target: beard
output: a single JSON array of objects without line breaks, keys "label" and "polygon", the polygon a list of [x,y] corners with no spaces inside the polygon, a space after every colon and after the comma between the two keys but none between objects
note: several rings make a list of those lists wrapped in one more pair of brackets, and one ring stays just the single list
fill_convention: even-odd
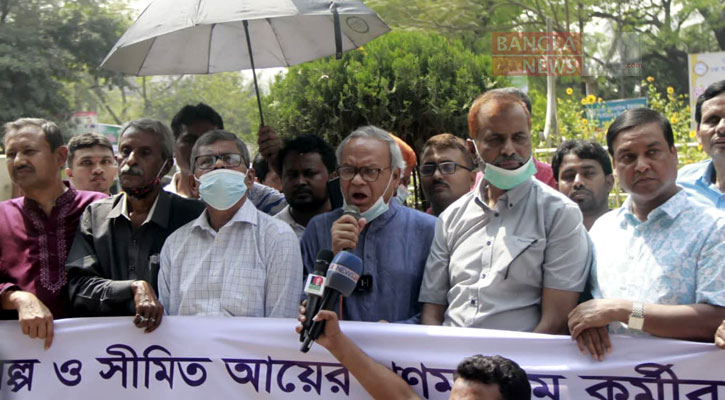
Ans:
[{"label": "beard", "polygon": [[327,201],[328,201],[328,197],[320,198],[314,198],[314,197],[307,200],[298,200],[294,198],[289,199],[288,202],[291,208],[300,212],[307,213],[316,211],[322,208]]}]

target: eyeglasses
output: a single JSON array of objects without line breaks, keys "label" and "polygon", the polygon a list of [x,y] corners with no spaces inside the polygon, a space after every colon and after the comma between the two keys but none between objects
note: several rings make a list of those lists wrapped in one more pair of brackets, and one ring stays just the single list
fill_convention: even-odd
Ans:
[{"label": "eyeglasses", "polygon": [[457,168],[461,168],[471,172],[472,169],[467,167],[451,161],[452,162],[432,163],[422,164],[419,168],[420,176],[432,176],[435,172],[437,168],[440,171],[441,175],[451,175],[455,173]]},{"label": "eyeglasses", "polygon": [[241,165],[242,159],[242,155],[238,153],[224,153],[226,154],[210,155],[203,155],[195,157],[195,167],[204,170],[208,170],[214,167],[218,160],[221,160],[225,167],[237,167]]},{"label": "eyeglasses", "polygon": [[343,166],[337,168],[338,176],[339,174],[340,179],[347,181],[354,179],[355,175],[359,173],[363,180],[369,182],[373,182],[377,180],[381,172],[386,169],[390,169],[390,167],[381,168],[367,167],[361,167]]}]

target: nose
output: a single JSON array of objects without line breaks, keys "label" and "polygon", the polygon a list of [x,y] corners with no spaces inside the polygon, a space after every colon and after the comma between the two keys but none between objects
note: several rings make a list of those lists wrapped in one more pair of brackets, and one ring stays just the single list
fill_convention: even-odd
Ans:
[{"label": "nose", "polygon": [[577,173],[575,176],[573,183],[574,188],[579,188],[583,186],[583,178],[581,174]]},{"label": "nose", "polygon": [[637,157],[637,159],[635,163],[635,171],[639,172],[643,172],[647,171],[650,167],[645,157]]},{"label": "nose", "polygon": [[719,122],[716,127],[716,134],[719,136],[725,136],[725,117],[721,118],[720,118]]},{"label": "nose", "polygon": [[355,174],[351,180],[351,184],[359,185],[363,185],[367,183],[366,182],[362,177],[362,173],[359,170],[355,172]]},{"label": "nose", "polygon": [[432,177],[442,178],[443,174],[441,173],[440,166],[436,165],[436,167],[434,171],[433,172]]},{"label": "nose", "polygon": [[136,165],[137,163],[135,159],[135,151],[131,151],[125,160],[125,163],[131,165]]},{"label": "nose", "polygon": [[226,167],[221,157],[220,157],[216,159],[213,169],[215,170],[218,169],[225,169]]},{"label": "nose", "polygon": [[511,156],[515,154],[515,150],[512,139],[508,137],[505,141],[503,146],[501,150],[501,154],[505,156]]}]

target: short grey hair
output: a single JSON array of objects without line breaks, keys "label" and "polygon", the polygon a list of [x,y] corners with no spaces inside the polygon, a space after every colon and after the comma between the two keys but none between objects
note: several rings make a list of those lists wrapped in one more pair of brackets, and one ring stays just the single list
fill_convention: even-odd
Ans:
[{"label": "short grey hair", "polygon": [[391,157],[391,169],[399,169],[401,173],[405,170],[406,164],[402,156],[401,150],[397,143],[388,132],[375,126],[370,125],[358,128],[346,137],[339,145],[336,150],[336,154],[338,165],[342,165],[342,154],[343,150],[350,140],[357,138],[371,138],[382,141],[388,144]]},{"label": "short grey hair", "polygon": [[42,131],[45,139],[49,145],[51,152],[64,145],[64,139],[60,128],[52,121],[39,118],[21,118],[14,121],[4,124],[3,141],[8,134],[14,133],[28,127],[35,127]]},{"label": "short grey hair", "polygon": [[120,138],[129,130],[141,131],[154,134],[162,147],[162,159],[166,161],[173,158],[173,151],[174,141],[172,133],[170,129],[167,125],[160,121],[147,118],[143,118],[127,122],[122,128],[119,137]]},{"label": "short grey hair", "polygon": [[220,141],[234,141],[237,147],[242,156],[242,162],[248,169],[250,164],[250,153],[245,143],[236,135],[230,132],[219,129],[217,130],[212,130],[205,133],[197,139],[192,149],[190,159],[190,166],[193,173],[195,169],[195,160],[199,153],[200,147],[210,145]]}]

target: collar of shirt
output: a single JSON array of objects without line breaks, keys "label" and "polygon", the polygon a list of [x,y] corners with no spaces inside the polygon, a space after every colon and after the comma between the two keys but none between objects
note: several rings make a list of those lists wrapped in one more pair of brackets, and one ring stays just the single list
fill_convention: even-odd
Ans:
[{"label": "collar of shirt", "polygon": [[710,185],[714,185],[714,181],[715,173],[714,164],[711,159],[710,159],[706,167],[703,172],[703,175],[698,179],[704,187],[709,187]]},{"label": "collar of shirt", "polygon": [[[158,195],[153,204],[142,226],[152,221],[164,229],[168,227],[169,211],[171,207],[170,202],[170,194],[163,190],[160,190]],[[130,221],[127,203],[127,198],[125,193],[121,193],[116,195],[113,201],[114,205],[107,218],[114,219],[122,216]]]},{"label": "collar of shirt", "polygon": [[[672,220],[676,218],[680,213],[688,207],[690,201],[687,196],[686,192],[682,187],[678,186],[678,192],[662,204],[650,212],[647,217],[647,221],[655,220],[661,218],[668,218]],[[623,218],[619,225],[623,228],[629,223],[634,226],[644,223],[636,217],[633,212],[633,203],[629,195],[618,212],[618,215],[622,216]]]},{"label": "collar of shirt", "polygon": [[[246,198],[242,206],[234,215],[231,220],[226,223],[222,228],[229,226],[236,223],[246,223],[254,225],[258,225],[257,209]],[[195,219],[192,225],[192,232],[198,229],[205,231],[214,236],[218,233],[211,227],[208,221],[208,208],[202,212],[200,216]]]},{"label": "collar of shirt", "polygon": [[[77,192],[75,188],[70,181],[62,180],[63,183],[68,189],[55,200],[54,208],[56,208],[71,202],[74,200]],[[44,214],[40,206],[36,201],[26,197],[23,197],[23,208],[26,210],[39,211]]]},{"label": "collar of shirt", "polygon": [[[497,204],[502,201],[506,201],[508,209],[514,208],[529,192],[531,187],[533,178],[529,178],[524,182],[514,188],[507,191],[497,200]],[[475,202],[485,210],[489,210],[487,192],[488,182],[482,179],[479,183],[477,190],[475,192]]]}]

